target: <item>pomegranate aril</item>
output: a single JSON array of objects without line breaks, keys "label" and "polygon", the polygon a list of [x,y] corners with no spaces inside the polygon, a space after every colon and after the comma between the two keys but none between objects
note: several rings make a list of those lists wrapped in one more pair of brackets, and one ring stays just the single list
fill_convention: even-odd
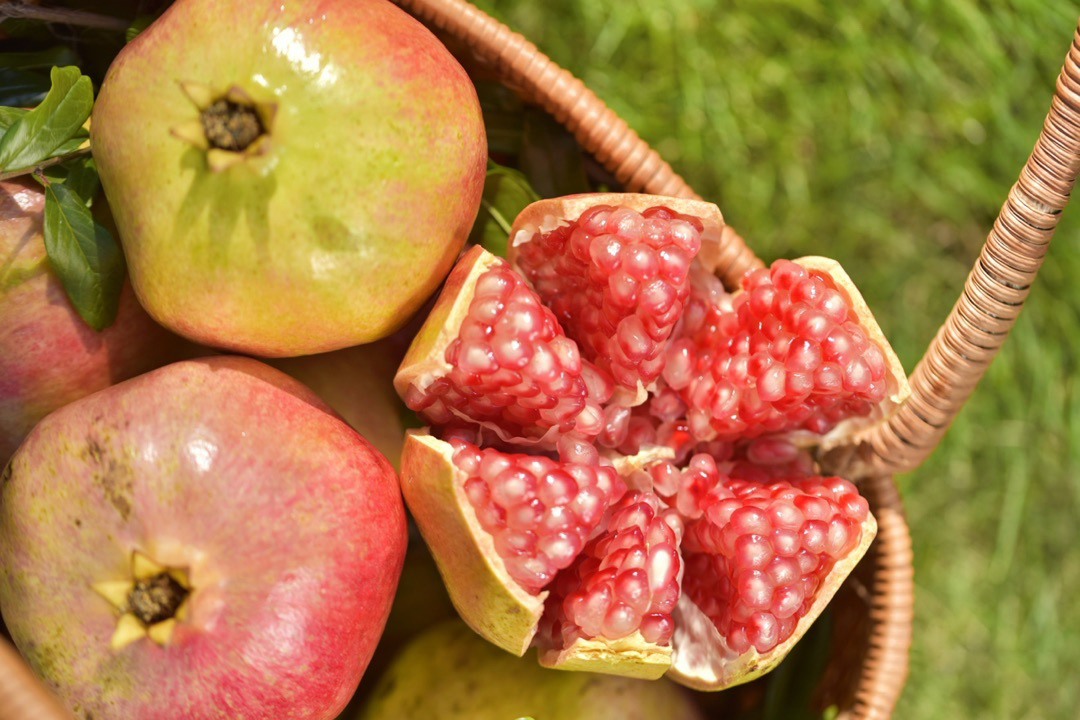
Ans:
[{"label": "pomegranate aril", "polygon": [[790,261],[778,261],[770,268],[753,271],[742,279],[743,293],[734,298],[729,309],[704,299],[695,283],[687,305],[687,315],[666,356],[672,369],[664,371],[664,380],[678,391],[689,408],[687,418],[698,440],[749,438],[765,433],[804,429],[824,434],[847,416],[868,414],[873,405],[884,400],[886,365],[882,349],[870,343],[844,299],[824,273],[809,271]]},{"label": "pomegranate aril", "polygon": [[840,478],[810,476],[767,477],[763,483],[723,476],[704,502],[706,513],[687,527],[683,550],[686,568],[683,591],[711,619],[732,650],[742,653],[751,647],[765,653],[788,638],[810,607],[821,582],[838,560],[851,551],[861,536],[862,508],[853,485]]},{"label": "pomegranate aril", "polygon": [[672,628],[671,615],[679,594],[679,535],[674,528],[682,526],[677,519],[668,520],[673,511],[662,507],[654,494],[642,492],[630,492],[606,512],[602,532],[587,544],[576,562],[561,573],[553,586],[554,600],[548,604],[548,621],[567,644],[577,637],[616,640],[640,629],[661,644],[669,642]]},{"label": "pomegranate aril", "polygon": [[[496,552],[503,558],[510,576],[529,592],[537,592],[577,557],[584,543],[603,516],[603,508],[622,496],[626,485],[610,466],[584,465],[564,460],[560,465],[545,457],[505,453],[490,448],[481,450],[463,440],[453,439],[455,465],[465,477],[462,481],[466,497],[474,509],[482,528],[493,536]],[[561,447],[567,457],[597,463],[598,455],[582,441],[564,437]]]},{"label": "pomegranate aril", "polygon": [[[592,209],[574,221],[548,232],[536,232],[529,241],[516,245],[515,263],[563,324],[568,336],[577,340],[584,355],[623,387],[636,392],[638,384],[652,386],[664,366],[659,358],[681,313],[688,293],[688,273],[691,261],[700,247],[700,227],[673,213],[648,216],[625,207]],[[678,223],[678,232],[670,230],[672,223]]]}]

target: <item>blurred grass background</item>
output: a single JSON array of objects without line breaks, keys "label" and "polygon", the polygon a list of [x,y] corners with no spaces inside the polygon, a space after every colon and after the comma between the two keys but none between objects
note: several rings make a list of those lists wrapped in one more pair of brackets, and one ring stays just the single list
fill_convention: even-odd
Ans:
[{"label": "blurred grass background", "polygon": [[[1066,0],[850,0],[618,0],[474,0],[477,5],[523,34],[588,85],[674,166],[701,195],[716,202],[763,259],[825,253],[841,261],[861,289],[910,373],[956,299],[974,259],[1037,137],[1080,12],[1080,4]],[[1074,718],[1080,703],[1080,553],[1074,552],[1080,503],[1080,294],[1075,288],[1080,272],[1080,207],[1067,209],[1042,272],[1012,335],[939,448],[920,469],[898,478],[915,542],[917,610],[909,680],[895,715],[901,718]]]}]

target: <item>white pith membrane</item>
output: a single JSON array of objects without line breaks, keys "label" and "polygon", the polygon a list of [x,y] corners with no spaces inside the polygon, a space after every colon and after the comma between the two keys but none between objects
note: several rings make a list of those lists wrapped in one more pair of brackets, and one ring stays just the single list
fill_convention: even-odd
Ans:
[{"label": "white pith membrane", "polygon": [[[742,653],[734,652],[706,615],[682,592],[673,611],[671,642],[651,643],[638,629],[620,638],[578,636],[565,648],[548,632],[536,632],[559,577],[533,594],[513,579],[463,486],[469,476],[454,466],[452,447],[426,431],[410,432],[403,452],[401,480],[407,503],[441,571],[451,597],[463,619],[484,638],[519,656],[532,644],[538,645],[540,663],[554,667],[654,678],[665,674],[696,689],[716,690],[753,679],[775,666],[809,627],[868,548],[876,532],[876,522],[868,511],[859,527],[857,541],[822,576],[811,599],[802,606],[791,635],[761,653],[752,646]],[[437,303],[413,343],[394,381],[398,393],[410,404],[454,369],[445,356],[470,308],[478,281],[489,269],[502,267],[502,261],[474,247],[451,273]],[[777,436],[765,435],[751,443],[749,462],[754,462],[753,453],[789,458],[800,447],[846,443],[857,429],[884,418],[908,391],[903,371],[857,291],[834,261],[809,257],[796,262],[825,273],[852,310],[867,337],[879,347],[886,363],[886,398],[866,417],[846,420],[824,435],[787,431]],[[603,194],[537,202],[521,213],[511,232],[511,259],[529,238],[563,225],[598,204],[628,207],[638,211],[662,205],[679,214],[707,216],[695,272],[714,272],[723,223],[718,210],[710,204],[644,195]],[[451,430],[471,424],[509,453],[550,452],[561,431],[553,427],[525,438],[503,432],[490,418],[479,422],[453,409],[442,416]],[[639,474],[658,459],[674,457],[672,446],[635,447],[636,457],[628,460],[611,451],[600,453],[626,477]],[[629,392],[613,392],[599,402],[628,407],[645,399],[656,384]],[[604,523],[593,527],[588,542],[595,542],[606,530]],[[673,495],[658,502],[683,513]],[[431,433],[439,434],[447,428],[437,421]],[[680,562],[677,581],[682,585],[684,565]],[[708,443],[699,443],[694,452],[708,449]],[[652,490],[627,481],[634,490]],[[789,465],[806,469],[807,463]]]}]

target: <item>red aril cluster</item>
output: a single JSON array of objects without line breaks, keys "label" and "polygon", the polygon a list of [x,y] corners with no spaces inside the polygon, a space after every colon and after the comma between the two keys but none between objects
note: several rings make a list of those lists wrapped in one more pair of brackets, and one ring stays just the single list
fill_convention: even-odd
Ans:
[{"label": "red aril cluster", "polygon": [[600,205],[587,210],[576,220],[546,233],[538,232],[530,241],[520,244],[514,263],[559,320],[568,336],[578,341],[584,355],[608,372],[618,385],[635,393],[639,384],[648,388],[663,370],[663,351],[687,299],[689,266],[701,247],[702,221],[659,206],[638,212],[630,208]]},{"label": "red aril cluster", "polygon": [[[841,271],[783,261],[745,276],[740,293],[728,294],[704,257],[716,258],[717,214],[698,202],[701,217],[688,214],[687,202],[633,195],[625,206],[577,196],[527,207],[511,230],[511,265],[476,247],[464,256],[446,286],[394,381],[399,392],[433,427],[407,441],[402,476],[404,493],[464,618],[484,636],[519,655],[531,643],[539,646],[541,664],[656,677],[678,660],[679,620],[696,605],[706,628],[711,620],[727,653],[736,652],[744,675],[772,666],[820,610],[869,543],[877,527],[853,485],[838,478],[820,478],[811,456],[786,433],[795,430],[823,433],[845,418],[870,414],[885,398],[893,367],[861,323],[866,313]],[[446,512],[449,497],[471,507],[471,513]],[[556,223],[551,217],[573,206],[578,212]],[[498,447],[483,447],[494,434]]]},{"label": "red aril cluster", "polygon": [[687,526],[683,552],[686,569],[683,590],[717,627],[731,649],[740,654],[751,647],[762,654],[790,637],[799,619],[809,610],[818,589],[837,561],[847,555],[860,541],[861,524],[868,514],[868,505],[850,482],[838,477],[800,476],[757,482],[720,475],[710,457],[701,455],[690,461],[695,480],[715,483],[701,499],[702,517]]},{"label": "red aril cluster", "polygon": [[450,425],[462,418],[498,429],[503,437],[536,439],[573,431],[591,437],[602,431],[602,412],[598,404],[609,398],[611,389],[582,358],[576,343],[565,336],[557,320],[520,276],[501,259],[479,277],[467,316],[462,319],[456,336],[445,349],[445,360],[451,369],[424,389],[412,384],[404,397],[406,404],[432,425]]},{"label": "red aril cluster", "polygon": [[589,639],[599,637],[616,640],[639,631],[646,642],[661,645],[668,645],[674,628],[672,613],[680,595],[681,563],[679,551],[683,533],[683,523],[677,512],[667,507],[652,493],[636,491],[627,494],[609,509],[603,531],[584,548],[571,568],[558,576],[548,603],[548,616],[542,620],[551,645],[568,648],[578,638]]},{"label": "red aril cluster", "polygon": [[729,309],[718,303],[688,326],[685,333],[671,344],[663,376],[665,383],[677,392],[686,405],[690,430],[698,439],[735,439],[800,429],[823,435],[844,418],[868,415],[886,396],[886,363],[882,351],[868,338],[841,292],[824,273],[809,270],[794,262],[781,259],[768,268],[753,271],[742,279],[742,292],[733,298]]},{"label": "red aril cluster", "polygon": [[558,571],[570,565],[582,550],[593,529],[599,524],[607,507],[626,492],[625,483],[610,465],[600,465],[597,450],[568,436],[560,442],[561,462],[539,455],[512,454],[489,448],[482,449],[460,438],[450,438],[454,464],[463,475],[465,492],[483,529],[493,537],[496,549],[512,578],[529,592],[536,593],[552,581]]}]

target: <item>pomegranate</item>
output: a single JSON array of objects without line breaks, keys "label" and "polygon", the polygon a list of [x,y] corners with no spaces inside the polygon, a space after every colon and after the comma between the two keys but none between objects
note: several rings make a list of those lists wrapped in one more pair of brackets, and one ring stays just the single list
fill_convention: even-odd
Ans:
[{"label": "pomegranate", "polygon": [[697,689],[719,689],[752,679],[776,665],[811,624],[870,545],[877,523],[852,482],[820,472],[811,451],[833,447],[885,416],[908,390],[903,371],[850,280],[835,263],[817,258],[781,262],[747,274],[739,291],[729,294],[713,275],[722,252],[723,218],[711,204],[644,195],[602,194],[541,201],[525,208],[510,231],[509,262],[475,247],[462,257],[399,368],[394,386],[429,426],[406,437],[401,469],[402,491],[461,615],[479,634],[518,656],[535,645],[541,665],[654,678],[665,674]]},{"label": "pomegranate", "polygon": [[686,690],[668,681],[650,682],[628,678],[558,672],[538,667],[533,661],[514,659],[482,640],[458,619],[454,619],[438,624],[412,640],[397,656],[373,689],[370,698],[356,715],[343,716],[343,720],[398,720],[402,718],[440,718],[444,720],[504,720],[529,717],[562,720],[581,718],[619,718],[623,720],[644,720],[661,717],[677,720],[699,720],[702,716]]},{"label": "pomegranate", "polygon": [[168,365],[71,403],[40,421],[14,456],[0,480],[0,608],[16,645],[35,671],[79,717],[169,718],[248,717],[332,718],[346,705],[366,668],[387,619],[407,545],[404,510],[394,472],[384,458],[299,382],[251,358],[219,356]]},{"label": "pomegranate", "polygon": [[313,391],[384,456],[396,469],[400,460],[404,434],[410,413],[393,390],[392,379],[404,352],[396,337],[392,336],[376,342],[319,354],[267,360],[269,364],[297,379]]},{"label": "pomegranate", "polygon": [[[76,399],[192,352],[184,342],[155,323],[141,307],[128,284],[123,288],[115,321],[99,333],[85,323],[70,303],[60,281],[49,266],[43,239],[44,193],[40,185],[26,177],[0,181],[0,371],[0,464],[6,461],[35,423],[49,412]],[[104,214],[105,205],[100,201],[94,205]]]},{"label": "pomegranate", "polygon": [[478,98],[466,72],[428,29],[387,0],[304,0],[300,2],[178,0],[118,54],[104,79],[93,112],[90,141],[104,189],[113,206],[135,293],[151,315],[165,326],[204,345],[267,357],[313,354],[373,341],[402,326],[444,279],[468,235],[479,206],[486,168],[486,139]]}]

